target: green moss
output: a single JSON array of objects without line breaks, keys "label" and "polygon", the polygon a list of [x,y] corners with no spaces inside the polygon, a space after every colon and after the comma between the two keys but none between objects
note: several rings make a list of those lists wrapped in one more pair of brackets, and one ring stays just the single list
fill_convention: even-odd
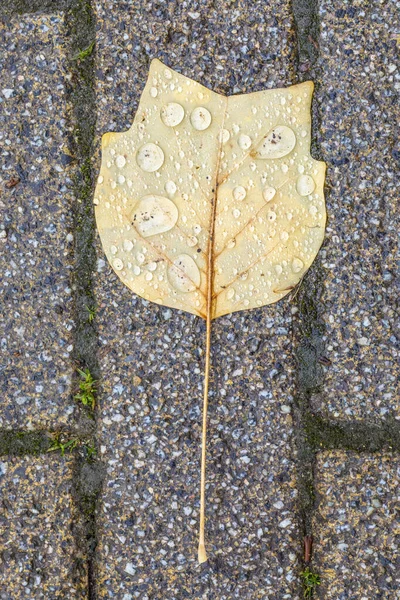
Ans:
[{"label": "green moss", "polygon": [[95,40],[93,40],[86,48],[82,50],[74,57],[73,56],[73,60],[83,60],[91,55],[94,49],[95,45]]},{"label": "green moss", "polygon": [[6,431],[0,431],[0,455],[18,456],[31,455],[39,455],[47,451],[51,443],[51,439],[49,435],[44,432]]}]

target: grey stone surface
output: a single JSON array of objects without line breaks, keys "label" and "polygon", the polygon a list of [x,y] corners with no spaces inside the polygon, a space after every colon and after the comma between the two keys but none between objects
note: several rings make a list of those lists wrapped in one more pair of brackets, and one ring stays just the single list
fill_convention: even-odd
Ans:
[{"label": "grey stone surface", "polygon": [[82,536],[80,517],[76,511],[72,497],[72,479],[73,461],[52,455],[42,457],[31,457],[7,459],[3,457],[0,463],[0,553],[1,557],[0,576],[0,599],[5,600],[27,599],[32,600],[43,600],[72,598],[78,600],[87,599],[87,569],[84,556],[75,541]]},{"label": "grey stone surface", "polygon": [[[278,305],[216,320],[213,330],[213,368],[210,400],[207,479],[207,542],[210,559],[203,570],[197,566],[197,539],[199,506],[201,413],[205,327],[197,318],[153,305],[135,297],[113,274],[99,248],[99,270],[96,287],[102,384],[99,430],[101,455],[108,468],[98,516],[99,538],[97,573],[99,598],[203,598],[294,599],[299,597],[298,564],[299,538],[291,414],[295,366],[291,348],[291,307],[288,299]],[[217,91],[230,93],[291,84],[294,59],[293,28],[288,1],[270,6],[260,3],[201,2],[190,8],[176,2],[150,4],[105,2],[97,4],[98,32],[97,36],[99,133],[129,128],[153,56]]]},{"label": "grey stone surface", "polygon": [[70,280],[73,248],[72,221],[72,203],[66,115],[65,81],[66,69],[63,16],[25,15],[0,22],[0,34],[3,51],[0,60],[0,150],[2,161],[0,172],[1,197],[0,202],[0,264],[3,304],[0,319],[1,360],[0,391],[0,428],[27,427],[49,428],[70,423],[75,407],[70,397],[72,340],[72,296]]},{"label": "grey stone surface", "polygon": [[380,599],[397,600],[400,587],[400,556],[399,552],[400,534],[398,515],[400,464],[399,457],[392,454],[364,455],[338,451],[319,455],[316,466],[317,509],[314,519],[315,540],[314,545],[314,569],[320,573],[321,584],[316,597],[326,600],[338,600],[350,598],[354,600]]},{"label": "grey stone surface", "polygon": [[400,29],[398,1],[387,2],[383,11],[381,2],[365,0],[356,3],[339,0],[328,2],[322,0],[320,8],[321,31],[320,42],[319,78],[316,93],[321,124],[317,137],[327,164],[327,207],[329,218],[324,248],[321,255],[322,268],[320,275],[324,288],[319,304],[325,325],[325,353],[332,363],[326,371],[323,393],[313,397],[313,407],[326,416],[344,418],[400,418],[399,303],[398,256],[398,234],[400,223],[398,206],[399,144],[394,125],[398,119],[398,96],[400,85],[400,74],[395,32]]}]

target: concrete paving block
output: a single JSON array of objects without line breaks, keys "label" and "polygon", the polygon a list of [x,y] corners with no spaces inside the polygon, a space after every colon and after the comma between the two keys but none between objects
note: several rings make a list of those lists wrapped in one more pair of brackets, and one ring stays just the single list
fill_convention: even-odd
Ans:
[{"label": "concrete paving block", "polygon": [[314,552],[313,569],[321,575],[321,584],[316,597],[326,600],[367,600],[374,599],[397,600],[400,587],[400,556],[399,552],[400,534],[398,515],[400,460],[395,454],[358,455],[350,452],[337,451],[319,454],[316,466],[316,481],[317,503],[314,521]]},{"label": "concrete paving block", "polygon": [[[164,597],[170,600],[188,598],[299,599],[298,562],[300,548],[292,437],[291,405],[294,393],[295,365],[291,340],[291,309],[288,300],[274,306],[218,319],[213,328],[213,367],[210,399],[207,480],[207,536],[210,561],[202,570],[197,566],[197,539],[199,504],[201,415],[205,329],[204,323],[192,316],[156,306],[137,298],[116,279],[100,249],[96,285],[102,381],[99,433],[101,455],[108,468],[98,515],[99,536],[97,575],[99,597],[128,600]],[[212,2],[207,0],[192,9],[181,3],[97,2],[97,98],[99,109],[98,132],[127,129],[131,123],[147,74],[150,60],[155,57],[217,91],[228,93],[253,91],[292,83],[295,56],[294,33],[289,2],[283,1],[269,5],[259,1],[251,3]]]},{"label": "concrete paving block", "polygon": [[0,60],[0,150],[2,161],[0,172],[1,197],[0,202],[0,264],[3,307],[0,318],[1,368],[0,399],[0,428],[44,428],[69,424],[74,412],[74,404],[70,397],[70,387],[73,368],[71,363],[73,318],[72,311],[71,271],[73,258],[72,209],[74,201],[71,190],[71,158],[68,152],[68,127],[66,117],[65,81],[67,76],[62,15],[22,15],[0,23],[1,43],[3,50]]},{"label": "concrete paving block", "polygon": [[327,165],[327,206],[329,219],[320,275],[323,282],[323,292],[319,307],[325,323],[325,353],[332,363],[327,369],[323,393],[314,397],[313,408],[330,417],[379,419],[391,417],[400,418],[400,340],[398,264],[398,235],[400,220],[398,206],[399,154],[400,148],[395,126],[398,116],[398,96],[400,84],[398,49],[394,33],[400,29],[398,3],[363,0],[356,3],[341,0],[322,1],[320,7],[320,78],[315,92],[321,124],[317,137]]},{"label": "concrete paving block", "polygon": [[73,461],[59,456],[48,455],[43,457],[8,458],[2,457],[0,464],[0,553],[1,557],[0,576],[0,600],[14,600],[19,599],[42,600],[73,598],[77,600],[87,599],[87,573],[86,560],[76,540],[82,538],[81,523],[72,498],[72,483]]}]

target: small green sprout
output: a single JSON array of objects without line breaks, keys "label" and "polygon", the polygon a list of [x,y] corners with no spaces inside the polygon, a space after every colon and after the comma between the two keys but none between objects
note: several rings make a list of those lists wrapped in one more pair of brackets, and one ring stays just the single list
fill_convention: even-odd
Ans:
[{"label": "small green sprout", "polygon": [[74,55],[73,60],[83,60],[92,54],[95,44],[95,40],[93,40],[89,46],[82,50],[75,56]]},{"label": "small green sprout", "polygon": [[78,369],[78,372],[81,378],[79,385],[79,393],[74,396],[75,399],[80,401],[83,405],[88,406],[93,410],[95,406],[95,394],[96,382],[93,378],[88,368],[84,369],[85,370]]},{"label": "small green sprout", "polygon": [[78,439],[72,439],[65,442],[61,440],[61,434],[59,433],[54,434],[52,445],[48,448],[47,452],[57,451],[60,450],[61,452],[61,456],[64,456],[66,451],[72,451],[78,444]]},{"label": "small green sprout", "polygon": [[304,594],[304,598],[312,598],[317,586],[320,585],[320,577],[318,574],[314,573],[307,567],[301,574],[303,581]]},{"label": "small green sprout", "polygon": [[86,443],[84,447],[86,452],[87,458],[91,459],[92,458],[95,456],[96,456],[96,448],[94,444]]},{"label": "small green sprout", "polygon": [[95,307],[92,307],[86,306],[86,308],[88,312],[88,322],[91,323],[92,323],[95,318],[96,314],[96,310]]}]

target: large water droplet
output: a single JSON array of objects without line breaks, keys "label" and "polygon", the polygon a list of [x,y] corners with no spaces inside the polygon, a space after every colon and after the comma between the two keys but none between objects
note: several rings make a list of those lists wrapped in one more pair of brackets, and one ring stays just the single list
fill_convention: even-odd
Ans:
[{"label": "large water droplet", "polygon": [[146,238],[147,237],[166,232],[173,228],[178,219],[178,210],[175,204],[167,198],[161,196],[149,195],[141,199],[135,208],[131,216],[132,223],[141,235]]},{"label": "large water droplet", "polygon": [[236,186],[233,191],[233,196],[235,200],[240,201],[244,200],[244,199],[246,196],[246,189],[242,186]]},{"label": "large water droplet", "polygon": [[303,174],[298,177],[296,184],[296,188],[298,193],[302,196],[306,196],[310,194],[314,191],[315,187],[315,183],[313,179],[310,175]]},{"label": "large water droplet", "polygon": [[268,186],[264,188],[263,193],[263,197],[266,202],[268,202],[272,200],[276,193],[276,189],[275,188],[271,186]]},{"label": "large water droplet", "polygon": [[298,258],[294,258],[292,262],[292,268],[293,272],[297,273],[301,271],[303,269],[304,265],[303,261],[302,260]]},{"label": "large water droplet", "polygon": [[258,147],[256,157],[264,159],[271,159],[280,158],[290,153],[296,145],[296,137],[292,129],[284,125],[280,125],[271,130],[263,140],[260,146]]},{"label": "large water droplet", "polygon": [[188,254],[180,254],[174,261],[173,265],[168,268],[168,277],[171,284],[175,289],[181,292],[186,293],[194,291],[198,286],[199,288],[201,278],[199,269],[193,259]]},{"label": "large water droplet", "polygon": [[190,118],[192,126],[197,130],[202,131],[206,129],[210,126],[212,118],[210,112],[206,108],[202,107],[196,107],[192,112]]},{"label": "large water droplet", "polygon": [[174,127],[180,124],[184,117],[185,112],[183,107],[177,103],[173,102],[169,103],[161,109],[161,118],[164,124],[169,127]]},{"label": "large water droplet", "polygon": [[136,160],[140,168],[147,172],[153,172],[158,170],[162,165],[164,161],[164,153],[160,147],[153,143],[147,143],[140,148],[137,153]]}]

